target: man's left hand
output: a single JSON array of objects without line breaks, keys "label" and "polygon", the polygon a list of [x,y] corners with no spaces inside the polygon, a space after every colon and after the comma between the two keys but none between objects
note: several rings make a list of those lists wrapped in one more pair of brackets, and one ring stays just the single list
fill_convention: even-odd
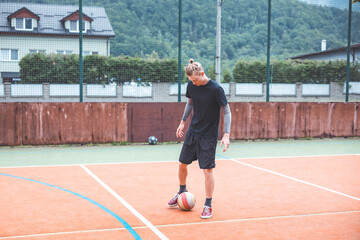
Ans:
[{"label": "man's left hand", "polygon": [[224,147],[223,152],[224,152],[229,148],[230,142],[230,138],[229,140],[230,135],[229,133],[225,133],[221,141],[220,146],[221,148],[224,143]]}]

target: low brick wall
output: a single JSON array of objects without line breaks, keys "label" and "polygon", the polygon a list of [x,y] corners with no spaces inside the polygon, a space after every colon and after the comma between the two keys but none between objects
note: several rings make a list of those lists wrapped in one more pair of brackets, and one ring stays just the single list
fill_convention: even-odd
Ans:
[{"label": "low brick wall", "polygon": [[[107,143],[128,141],[129,142],[146,142],[149,136],[153,135],[157,137],[160,142],[178,141],[175,135],[176,129],[183,113],[185,103],[116,103],[0,103],[0,145],[10,146],[15,145],[37,145],[83,143]],[[341,103],[337,102],[233,102],[230,104],[232,115],[231,139],[266,139],[283,138],[356,137],[360,136],[360,115],[359,102]],[[223,116],[220,121],[220,131],[223,132]],[[187,130],[190,121],[188,119],[186,128]]]}]

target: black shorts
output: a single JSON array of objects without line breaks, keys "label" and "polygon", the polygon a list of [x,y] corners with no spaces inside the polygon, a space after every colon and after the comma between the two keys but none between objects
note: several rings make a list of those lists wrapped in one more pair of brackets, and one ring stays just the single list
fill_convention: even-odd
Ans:
[{"label": "black shorts", "polygon": [[215,158],[217,142],[217,138],[213,137],[203,137],[195,135],[188,131],[185,137],[185,140],[181,152],[180,156],[179,161],[184,164],[190,164],[194,161],[198,160],[200,169],[210,169],[215,168]]}]

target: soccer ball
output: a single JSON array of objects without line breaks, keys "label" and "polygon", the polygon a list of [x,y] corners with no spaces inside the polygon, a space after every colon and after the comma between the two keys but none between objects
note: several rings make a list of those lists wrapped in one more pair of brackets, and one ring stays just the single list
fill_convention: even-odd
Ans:
[{"label": "soccer ball", "polygon": [[154,136],[150,136],[148,139],[149,144],[151,145],[155,145],[157,142],[157,138]]}]

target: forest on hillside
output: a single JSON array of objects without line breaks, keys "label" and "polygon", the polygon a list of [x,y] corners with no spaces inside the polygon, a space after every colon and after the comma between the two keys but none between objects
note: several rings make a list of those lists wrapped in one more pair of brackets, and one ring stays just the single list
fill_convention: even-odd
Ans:
[{"label": "forest on hillside", "polygon": [[[144,0],[140,1],[126,0],[83,0],[83,6],[104,6],[116,35],[111,41],[111,55],[116,56],[126,55],[147,58],[158,58],[162,59],[178,57],[178,20],[179,10],[178,1],[160,0]],[[337,8],[311,5],[295,0],[272,0],[271,29],[271,59],[284,59],[297,55],[320,51],[322,39],[326,39],[328,49],[346,46],[347,42],[348,11]],[[268,8],[268,0],[249,1],[241,0],[234,0],[230,1],[223,1],[222,10],[222,32],[221,49],[222,68],[232,69],[238,60],[266,60],[266,55]],[[215,63],[217,9],[216,0],[208,0],[196,1],[182,0],[182,60],[185,65],[190,57],[201,62],[207,69]],[[360,42],[360,12],[354,11],[352,15],[352,44]],[[78,0],[12,0],[12,2],[25,2],[57,4],[78,4]]]}]

